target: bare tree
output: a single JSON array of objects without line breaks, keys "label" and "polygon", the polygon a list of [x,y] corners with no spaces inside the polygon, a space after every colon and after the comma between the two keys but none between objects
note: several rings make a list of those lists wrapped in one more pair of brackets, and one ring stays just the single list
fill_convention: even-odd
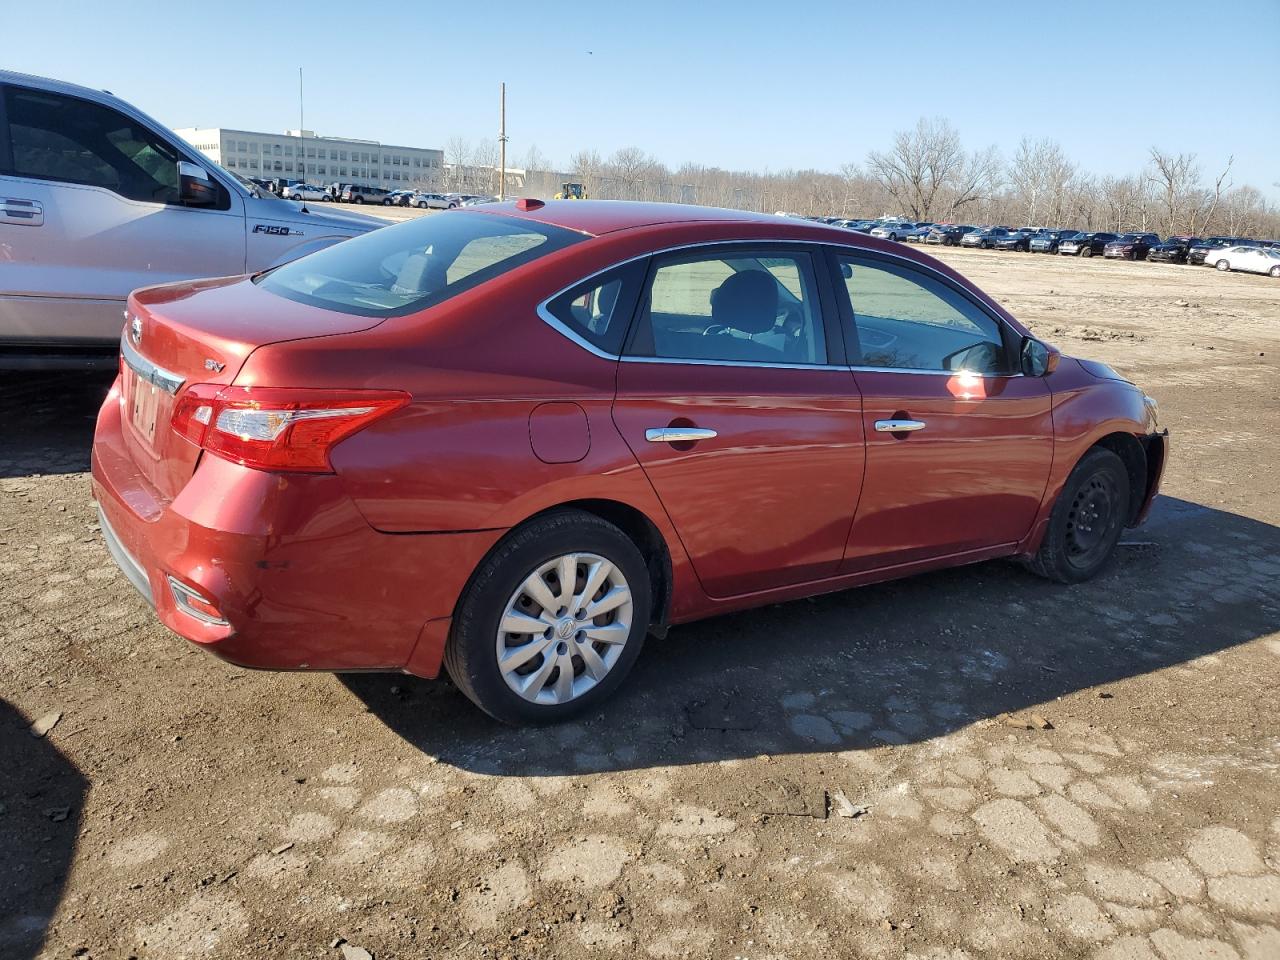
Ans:
[{"label": "bare tree", "polygon": [[552,162],[541,152],[536,144],[532,144],[526,152],[521,164],[527,173],[546,171],[552,168]]},{"label": "bare tree", "polygon": [[461,136],[454,136],[448,140],[444,148],[445,162],[450,168],[450,180],[456,189],[461,182],[470,159],[471,151],[469,142]]},{"label": "bare tree", "polygon": [[953,177],[950,204],[950,218],[954,220],[959,212],[967,206],[987,199],[999,188],[1001,181],[1001,161],[998,151],[992,146],[983,151],[979,151],[965,157]]},{"label": "bare tree", "polygon": [[1155,189],[1161,205],[1166,229],[1174,233],[1181,225],[1188,225],[1194,214],[1190,213],[1203,205],[1200,183],[1200,169],[1193,153],[1171,154],[1153,146],[1150,150],[1151,169],[1147,176],[1148,183]]},{"label": "bare tree", "polygon": [[1048,221],[1061,223],[1068,185],[1075,174],[1075,168],[1066,158],[1058,143],[1050,139],[1032,141],[1024,137],[1021,141],[1009,169],[1008,179],[1021,206],[1021,221],[1032,226]]},{"label": "bare tree", "polygon": [[[1216,179],[1211,193],[1199,213],[1198,218],[1201,224],[1201,228],[1207,232],[1219,207],[1225,189],[1229,188],[1231,184],[1226,181],[1234,162],[1234,155],[1228,157],[1226,165]],[[1193,220],[1190,228],[1191,232],[1195,233],[1195,221]]]},{"label": "bare tree", "polygon": [[964,164],[965,157],[958,133],[947,120],[921,118],[914,129],[895,133],[893,147],[887,152],[871,151],[868,156],[868,170],[901,208],[916,219],[929,219],[939,195],[954,181]]}]

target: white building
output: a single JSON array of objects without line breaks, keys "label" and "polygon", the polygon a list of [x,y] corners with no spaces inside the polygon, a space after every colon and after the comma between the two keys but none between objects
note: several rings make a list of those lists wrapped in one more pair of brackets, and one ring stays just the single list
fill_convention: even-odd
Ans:
[{"label": "white building", "polygon": [[335,182],[350,183],[393,189],[441,186],[444,163],[442,150],[389,145],[373,141],[318,136],[311,130],[293,130],[277,134],[222,128],[184,128],[175,132],[216,162],[244,177],[277,178],[323,184]]}]

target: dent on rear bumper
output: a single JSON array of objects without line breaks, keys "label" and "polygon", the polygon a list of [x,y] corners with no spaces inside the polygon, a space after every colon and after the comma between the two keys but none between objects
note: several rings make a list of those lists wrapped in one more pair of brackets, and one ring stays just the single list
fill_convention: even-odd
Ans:
[{"label": "dent on rear bumper", "polygon": [[[118,402],[111,396],[100,413],[92,460],[92,490],[117,546],[142,571],[159,619],[170,629],[223,659],[252,668],[333,670],[404,669],[413,656],[413,673],[432,675],[439,670],[439,650],[430,642],[414,657],[425,623],[448,617],[472,570],[502,532],[395,536],[374,531],[344,493],[337,476],[267,474],[206,455],[181,493],[168,502],[135,469],[123,445]],[[194,586],[217,604],[229,626],[201,623],[177,607],[165,576],[171,573]]]}]

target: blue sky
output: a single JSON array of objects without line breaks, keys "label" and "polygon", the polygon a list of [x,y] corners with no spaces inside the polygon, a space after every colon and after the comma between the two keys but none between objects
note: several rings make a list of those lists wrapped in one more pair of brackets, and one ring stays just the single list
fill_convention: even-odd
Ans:
[{"label": "blue sky", "polygon": [[1274,200],[1280,197],[1280,113],[1275,96],[1280,62],[1280,0],[1032,3],[886,2],[707,2],[589,3],[489,2],[388,5],[308,0],[291,16],[287,4],[122,2],[106,17],[100,3],[45,1],[36,17],[20,33],[41,41],[8,44],[3,60],[9,68],[110,89],[171,126],[225,126],[276,131],[297,126],[297,67],[306,71],[306,126],[320,133],[437,147],[456,134],[473,140],[497,134],[498,80],[507,81],[510,157],[521,159],[532,143],[561,165],[579,148],[642,147],[672,166],[686,160],[738,169],[837,168],[864,157],[921,116],[948,117],[971,148],[995,144],[1008,158],[1022,135],[1054,138],[1083,167],[1099,174],[1137,172],[1151,146],[1197,153],[1207,177],[1235,154],[1234,183],[1252,183]]}]

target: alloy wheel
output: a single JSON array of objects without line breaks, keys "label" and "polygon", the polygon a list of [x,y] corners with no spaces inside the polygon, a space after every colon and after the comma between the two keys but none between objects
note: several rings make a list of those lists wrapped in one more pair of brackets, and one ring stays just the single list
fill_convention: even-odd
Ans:
[{"label": "alloy wheel", "polygon": [[605,558],[593,553],[570,553],[545,562],[529,573],[508,601],[500,620],[496,640],[496,655],[500,672],[509,688],[524,699],[537,704],[564,704],[584,695],[605,678],[621,656],[632,630],[633,610],[631,590],[619,567]]}]

